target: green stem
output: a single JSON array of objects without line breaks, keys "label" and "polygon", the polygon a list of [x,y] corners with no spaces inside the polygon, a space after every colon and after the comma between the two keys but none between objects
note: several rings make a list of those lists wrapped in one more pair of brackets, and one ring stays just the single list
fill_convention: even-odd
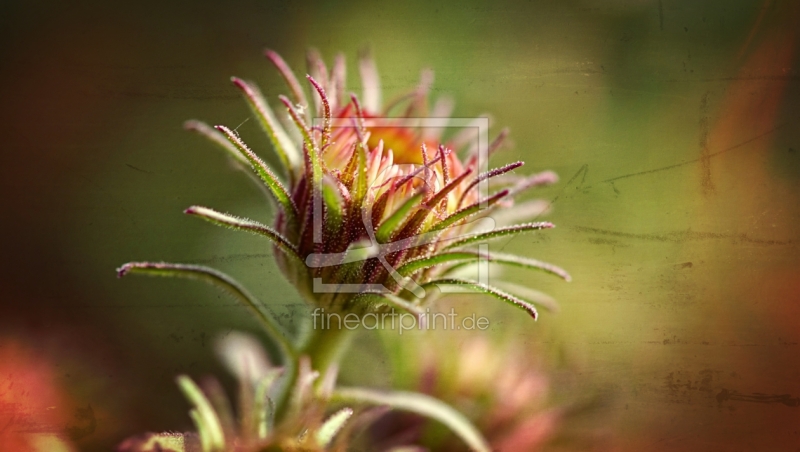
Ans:
[{"label": "green stem", "polygon": [[[355,331],[345,328],[337,324],[335,319],[329,326],[327,322],[323,325],[319,322],[312,328],[308,337],[304,342],[296,356],[306,355],[310,358],[313,369],[319,372],[320,378],[316,381],[320,382],[332,366],[338,364],[350,344]],[[281,419],[290,408],[291,393],[295,387],[298,375],[297,362],[293,361],[291,366],[287,369],[289,373],[286,380],[276,411],[276,419]],[[325,326],[330,328],[321,328]]]},{"label": "green stem", "polygon": [[310,357],[313,369],[319,372],[323,377],[332,365],[338,365],[346,350],[352,341],[355,331],[354,329],[349,329],[337,321],[335,317],[331,319],[326,317],[324,322],[317,322],[311,332],[311,336],[303,348],[301,353]]}]

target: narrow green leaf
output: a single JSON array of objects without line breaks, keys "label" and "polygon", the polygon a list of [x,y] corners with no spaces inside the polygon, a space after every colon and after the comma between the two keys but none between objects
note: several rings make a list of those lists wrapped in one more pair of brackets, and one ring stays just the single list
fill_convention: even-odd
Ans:
[{"label": "narrow green leaf", "polygon": [[201,450],[204,452],[213,452],[213,444],[207,427],[202,416],[197,409],[192,409],[189,411],[189,415],[195,425],[200,442]]},{"label": "narrow green leaf", "polygon": [[417,193],[417,194],[409,198],[379,226],[376,235],[377,240],[381,243],[387,242],[395,231],[408,216],[413,209],[418,206],[424,195],[424,193]]},{"label": "narrow green leaf", "polygon": [[512,204],[511,208],[499,209],[492,207],[490,218],[494,220],[497,227],[503,227],[528,222],[541,216],[550,208],[550,202],[539,199],[534,199]]},{"label": "narrow green leaf", "polygon": [[251,109],[258,118],[261,125],[271,141],[283,165],[288,176],[292,177],[294,168],[300,163],[300,156],[296,147],[276,118],[268,104],[256,86],[246,82],[233,76],[231,80],[235,86],[241,90],[246,98]]},{"label": "narrow green leaf", "polygon": [[562,278],[567,281],[571,281],[571,277],[566,271],[559,267],[549,263],[514,255],[497,253],[487,253],[485,254],[473,251],[456,251],[452,252],[445,252],[412,260],[405,263],[398,270],[399,273],[405,276],[412,274],[417,271],[439,265],[450,264],[457,264],[449,270],[480,260],[485,260],[491,263],[504,264],[529,269],[540,270]]},{"label": "narrow green leaf", "polygon": [[429,287],[435,285],[437,286],[442,285],[460,287],[466,290],[491,295],[516,307],[525,311],[536,321],[538,317],[538,313],[534,305],[518,297],[495,288],[478,282],[452,278],[447,279],[440,279],[431,281],[423,284],[423,288]]},{"label": "narrow green leaf", "polygon": [[321,100],[323,108],[323,122],[321,142],[320,149],[320,153],[324,153],[330,142],[331,132],[331,109],[329,100],[324,89],[311,75],[306,75],[307,78],[310,83],[317,92]]},{"label": "narrow green leaf", "polygon": [[491,240],[511,235],[543,229],[554,228],[555,226],[549,222],[538,222],[534,223],[529,223],[500,228],[489,231],[476,233],[457,239],[452,243],[444,247],[445,250],[450,249],[459,248],[473,243]]},{"label": "narrow green leaf", "polygon": [[305,93],[294,73],[282,57],[272,50],[265,50],[265,56],[275,65],[279,72],[286,82],[292,93],[293,99],[296,104],[307,107],[309,106]]},{"label": "narrow green leaf", "polygon": [[270,392],[278,379],[282,373],[282,369],[271,369],[257,384],[255,392],[255,399],[254,410],[255,424],[258,428],[257,435],[259,439],[266,439],[269,435],[272,429],[274,420],[275,408],[274,404],[270,396]]},{"label": "narrow green leaf", "polygon": [[[306,352],[298,358],[298,370],[292,384],[285,411],[278,411],[278,417],[287,416],[291,418],[300,414],[305,403],[313,393],[314,389],[314,383],[319,376],[319,372],[315,371],[311,368],[310,358]],[[324,330],[318,330],[317,334]]]},{"label": "narrow green leaf", "polygon": [[535,270],[540,270],[559,277],[568,282],[572,282],[572,277],[567,271],[562,268],[552,264],[534,259],[524,257],[510,254],[490,252],[487,257],[489,262],[502,264]]},{"label": "narrow green leaf", "polygon": [[316,149],[316,146],[311,131],[306,122],[289,99],[283,95],[279,95],[279,99],[284,105],[302,137],[307,147]]},{"label": "narrow green leaf", "polygon": [[320,427],[316,433],[316,440],[318,445],[324,448],[330,445],[334,437],[343,427],[353,414],[353,410],[350,408],[344,408],[331,415]]},{"label": "narrow green leaf", "polygon": [[296,246],[290,243],[288,239],[270,227],[256,221],[237,217],[222,213],[212,209],[200,206],[191,206],[183,212],[187,214],[196,216],[211,223],[236,230],[253,233],[267,238],[273,242],[276,246],[288,256],[302,263],[303,259],[299,256]]},{"label": "narrow green leaf", "polygon": [[303,137],[305,145],[305,150],[308,154],[307,158],[310,162],[312,175],[313,186],[318,189],[322,178],[323,172],[319,149],[313,139],[313,136],[308,126],[286,96],[279,96],[279,100],[283,103],[297,127]]},{"label": "narrow green leaf", "polygon": [[421,307],[410,302],[394,294],[390,293],[365,292],[356,296],[353,302],[365,302],[369,304],[371,308],[384,304],[392,308],[396,308],[402,311],[407,312],[415,316],[419,321],[423,320],[424,311]]},{"label": "narrow green leaf", "polygon": [[447,252],[419,258],[407,261],[396,270],[403,276],[407,276],[421,270],[439,265],[450,264],[458,262],[472,262],[481,258],[486,257],[476,252],[467,251],[461,252]]},{"label": "narrow green leaf", "polygon": [[364,388],[340,388],[333,393],[333,400],[345,403],[355,403],[375,405],[385,405],[394,409],[411,412],[437,420],[449,428],[466,443],[471,450],[477,452],[491,452],[491,448],[476,427],[472,425],[466,417],[448,405],[432,397],[419,393],[398,391],[388,392]]},{"label": "narrow green leaf", "polygon": [[252,171],[250,164],[247,160],[231,142],[221,133],[217,130],[203,122],[195,120],[189,120],[184,123],[184,129],[195,133],[207,139],[225,151],[235,161],[237,165],[249,178],[255,182],[259,189],[269,197],[273,197],[269,188],[264,186],[259,176]]},{"label": "narrow green leaf", "polygon": [[327,176],[323,178],[322,191],[322,198],[326,208],[326,213],[327,217],[325,221],[326,225],[330,226],[332,231],[337,231],[343,222],[345,202],[339,189],[332,177]]},{"label": "narrow green leaf", "polygon": [[[319,81],[322,86],[328,86],[329,78],[327,67],[319,51],[314,48],[309,48],[306,53],[307,73],[314,78]],[[314,101],[316,116],[322,115],[322,104],[321,99],[312,96]]]},{"label": "narrow green leaf", "polygon": [[354,206],[360,209],[361,206],[366,196],[368,187],[367,186],[367,164],[366,147],[363,142],[359,142],[356,147],[357,157],[357,166],[353,192]]},{"label": "narrow green leaf", "polygon": [[[484,180],[504,174],[509,172],[524,165],[524,162],[518,161],[513,163],[505,165],[502,167],[487,171],[478,175],[467,187],[464,191],[465,195],[471,189],[478,184]],[[463,195],[461,199],[463,201]]]},{"label": "narrow green leaf", "polygon": [[236,161],[242,163],[247,166],[249,166],[249,162],[227,138],[221,133],[204,122],[196,120],[189,120],[184,123],[184,129],[190,131],[194,132],[206,138],[221,148],[231,157]]},{"label": "narrow green leaf", "polygon": [[505,140],[509,133],[509,128],[504,128],[493,141],[489,146],[488,150],[487,155],[490,156],[499,149]]},{"label": "narrow green leaf", "polygon": [[438,147],[439,154],[441,157],[442,174],[443,182],[446,186],[450,181],[450,177],[448,165],[447,158],[451,151],[445,148],[441,143]]},{"label": "narrow green leaf", "polygon": [[542,307],[551,312],[559,312],[559,304],[554,298],[540,291],[538,291],[529,287],[516,284],[507,281],[499,280],[496,278],[492,278],[492,285],[500,289],[509,293],[512,293],[532,303],[538,307]]},{"label": "narrow green leaf", "polygon": [[[388,181],[381,185],[382,186],[391,183],[393,188],[397,189],[401,187],[405,184],[409,182],[416,177],[421,173],[430,171],[430,167],[441,160],[441,156],[438,156],[432,160],[426,162],[410,173],[395,182],[390,182]],[[425,149],[425,145],[423,143],[422,147],[423,151]],[[423,157],[427,154],[423,153]]]},{"label": "narrow green leaf", "polygon": [[201,441],[205,431],[207,437],[208,451],[223,451],[225,447],[225,439],[221,423],[210,402],[200,388],[196,385],[192,379],[185,375],[179,375],[176,380],[185,397],[194,405],[197,415],[196,423],[198,423],[198,430],[201,436]]},{"label": "narrow green leaf", "polygon": [[336,54],[331,71],[329,83],[329,90],[332,110],[336,111],[343,106],[343,99],[346,83],[347,68],[346,63],[346,57],[342,52]]},{"label": "narrow green leaf", "polygon": [[218,340],[215,347],[217,354],[229,371],[237,378],[239,385],[239,398],[238,409],[240,418],[238,435],[245,440],[258,437],[260,426],[261,409],[264,403],[263,399],[257,394],[259,386],[265,377],[274,374],[280,374],[280,369],[273,367],[268,358],[260,341],[248,335],[234,332],[226,335]]},{"label": "narrow green leaf", "polygon": [[279,347],[284,359],[284,363],[288,365],[296,360],[296,353],[291,343],[287,340],[287,336],[280,325],[273,319],[262,303],[237,282],[227,275],[209,267],[185,264],[142,262],[133,262],[122,265],[117,271],[120,278],[130,273],[167,277],[180,277],[203,281],[222,289],[232,295],[255,313],[266,331]]},{"label": "narrow green leaf", "polygon": [[382,91],[379,77],[376,65],[368,49],[364,49],[360,52],[359,59],[359,68],[363,89],[363,105],[367,112],[374,114],[380,111],[382,102],[381,95]]},{"label": "narrow green leaf", "polygon": [[431,208],[434,208],[440,202],[453,190],[467,177],[472,173],[472,170],[468,168],[457,177],[451,181],[446,185],[429,200],[425,203]]},{"label": "narrow green leaf", "polygon": [[221,132],[238,150],[248,161],[253,169],[264,182],[267,186],[281,207],[290,222],[296,221],[298,215],[296,207],[287,190],[270,169],[253,151],[249,149],[243,141],[231,130],[224,126],[219,125],[214,127]]},{"label": "narrow green leaf", "polygon": [[440,222],[435,224],[432,230],[442,230],[452,225],[493,205],[509,194],[509,190],[503,190],[487,198],[474,203],[473,204],[455,212],[444,219]]},{"label": "narrow green leaf", "polygon": [[122,277],[130,273],[134,273],[166,277],[179,277],[203,281],[222,289],[244,304],[254,313],[269,336],[276,344],[281,354],[282,362],[286,370],[286,379],[276,399],[277,410],[281,410],[287,399],[297,372],[297,353],[287,334],[266,309],[263,303],[252,295],[236,281],[224,273],[208,267],[195,265],[185,264],[142,262],[130,262],[117,269],[118,277]]},{"label": "narrow green leaf", "polygon": [[419,232],[419,228],[423,225],[429,215],[445,197],[463,181],[473,170],[468,169],[451,181],[424,203],[425,208],[416,211],[405,223],[399,233],[400,237],[408,237]]},{"label": "narrow green leaf", "polygon": [[396,295],[390,293],[380,294],[384,299],[388,301],[388,305],[395,308],[398,308],[416,316],[418,321],[422,321],[423,319],[424,312],[421,307],[410,302]]},{"label": "narrow green leaf", "polygon": [[546,185],[551,185],[557,183],[559,179],[557,174],[551,171],[545,171],[520,179],[510,190],[510,195],[513,197],[528,189]]},{"label": "narrow green leaf", "polygon": [[357,129],[360,133],[359,138],[362,139],[366,133],[366,129],[364,121],[364,115],[363,110],[359,101],[357,97],[354,93],[349,94],[354,107],[356,116],[358,120],[359,129]]},{"label": "narrow green leaf", "polygon": [[237,433],[237,425],[236,420],[231,403],[225,391],[219,382],[215,379],[205,379],[203,383],[202,389],[212,406],[219,419],[222,426],[223,432],[226,438],[233,438]]}]

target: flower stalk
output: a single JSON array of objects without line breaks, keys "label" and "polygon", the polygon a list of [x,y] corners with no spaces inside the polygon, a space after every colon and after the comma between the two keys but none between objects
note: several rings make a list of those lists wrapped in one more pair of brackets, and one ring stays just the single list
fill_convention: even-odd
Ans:
[{"label": "flower stalk", "polygon": [[[252,233],[269,240],[278,267],[311,308],[362,319],[367,315],[401,311],[418,316],[435,298],[434,289],[449,286],[495,298],[538,318],[535,302],[495,287],[487,281],[460,277],[455,274],[480,261],[542,271],[569,281],[571,276],[557,266],[537,260],[473,249],[475,244],[555,227],[549,221],[502,225],[481,229],[500,208],[509,208],[523,191],[556,182],[554,173],[545,172],[526,177],[512,174],[524,164],[516,162],[483,172],[480,160],[499,149],[508,131],[502,131],[483,154],[468,146],[470,131],[445,140],[442,128],[408,127],[405,118],[426,119],[428,93],[434,76],[425,70],[419,86],[383,109],[375,62],[363,54],[359,66],[364,89],[360,103],[358,95],[346,93],[344,57],[338,55],[330,72],[317,52],[309,52],[308,93],[281,56],[269,50],[266,54],[288,85],[291,97],[280,96],[286,121],[274,111],[255,84],[233,76],[232,83],[240,91],[272,144],[282,168],[273,171],[235,131],[221,124],[213,127],[199,121],[188,121],[184,127],[210,140],[250,174],[277,207],[272,226],[202,206],[190,206],[184,213],[219,226]],[[354,412],[347,407],[324,419],[328,403],[379,404],[432,416],[452,428],[474,451],[489,450],[481,435],[462,416],[442,403],[418,394],[391,394],[362,389],[334,390],[332,379],[354,331],[332,321],[326,328],[314,328],[304,344],[286,334],[270,314],[267,306],[230,277],[205,266],[134,261],[118,268],[119,277],[132,273],[199,279],[222,289],[251,309],[279,350],[275,368],[254,373],[235,366],[242,383],[242,425],[238,434],[222,406],[213,406],[213,398],[185,376],[178,383],[195,406],[192,416],[197,424],[202,451],[232,450],[239,444],[282,444],[285,450],[327,450]],[[229,348],[229,354],[244,361],[257,355],[250,346]],[[406,102],[407,106],[401,119],[383,117]],[[438,102],[432,110],[441,114],[453,108],[449,102]],[[498,191],[482,193],[490,181]],[[288,133],[285,124],[296,129]]]}]

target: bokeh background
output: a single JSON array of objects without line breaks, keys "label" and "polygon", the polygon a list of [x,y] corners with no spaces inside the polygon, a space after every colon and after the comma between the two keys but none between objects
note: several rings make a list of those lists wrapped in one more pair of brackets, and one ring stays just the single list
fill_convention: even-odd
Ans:
[{"label": "bokeh background", "polygon": [[[180,128],[186,118],[235,126],[268,159],[269,147],[229,79],[232,74],[257,81],[272,102],[286,89],[261,53],[266,46],[280,52],[299,73],[304,67],[305,49],[314,45],[330,61],[337,50],[348,55],[349,89],[359,91],[355,57],[364,44],[372,47],[388,98],[415,84],[423,67],[435,70],[434,95],[449,94],[456,100],[455,116],[492,115],[493,133],[508,125],[515,143],[496,162],[526,160],[526,172],[553,169],[562,181],[537,195],[552,202],[554,230],[493,245],[559,264],[572,272],[574,283],[510,272],[510,279],[551,294],[561,302],[560,314],[544,314],[538,323],[508,315],[493,323],[490,335],[509,328],[520,343],[548,356],[552,372],[569,372],[570,394],[602,399],[591,419],[602,433],[582,449],[637,451],[800,451],[800,184],[800,71],[798,67],[799,4],[791,0],[693,1],[657,0],[482,2],[394,2],[140,1],[134,2],[5,0],[0,8],[0,98],[2,213],[0,340],[6,370],[27,359],[39,363],[62,390],[61,420],[82,450],[108,450],[130,433],[189,429],[187,406],[173,384],[176,373],[226,375],[214,359],[213,338],[232,330],[259,331],[247,312],[213,290],[192,282],[135,278],[116,280],[114,268],[132,259],[207,263],[234,275],[289,319],[299,298],[281,278],[263,241],[218,229],[180,214],[190,204],[205,204],[268,222],[270,214],[258,191],[213,148]],[[342,378],[379,385],[386,382],[386,360],[367,347],[353,354]]]}]

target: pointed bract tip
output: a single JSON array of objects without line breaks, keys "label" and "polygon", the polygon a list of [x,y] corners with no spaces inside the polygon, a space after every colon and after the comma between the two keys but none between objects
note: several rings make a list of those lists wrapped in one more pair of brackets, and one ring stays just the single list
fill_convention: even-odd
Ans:
[{"label": "pointed bract tip", "polygon": [[560,181],[558,176],[555,172],[547,170],[537,174],[532,175],[529,182],[530,186],[552,185]]},{"label": "pointed bract tip", "polygon": [[125,276],[130,270],[134,265],[132,264],[134,263],[126,263],[116,269],[117,274],[117,278],[121,278]]},{"label": "pointed bract tip", "polygon": [[184,130],[191,130],[189,131],[197,130],[199,129],[201,122],[197,120],[187,120],[183,123],[182,127],[183,125]]},{"label": "pointed bract tip", "polygon": [[323,98],[325,97],[325,91],[323,87],[309,74],[305,74],[307,79]]},{"label": "pointed bract tip", "polygon": [[283,95],[279,95],[278,97],[279,99],[287,108],[292,107],[293,107],[292,103],[287,97]]}]

